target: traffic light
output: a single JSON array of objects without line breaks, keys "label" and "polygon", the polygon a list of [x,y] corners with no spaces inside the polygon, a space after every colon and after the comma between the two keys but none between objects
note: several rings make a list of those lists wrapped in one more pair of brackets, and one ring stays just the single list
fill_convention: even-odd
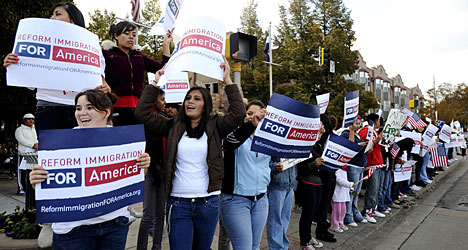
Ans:
[{"label": "traffic light", "polygon": [[239,32],[231,34],[227,39],[226,46],[226,58],[231,58],[235,61],[249,62],[251,58],[255,57],[257,53],[257,37],[249,35]]},{"label": "traffic light", "polygon": [[409,103],[409,109],[412,110],[415,108],[415,100],[410,100]]},{"label": "traffic light", "polygon": [[319,65],[329,65],[330,61],[330,49],[328,48],[322,48],[321,51],[321,64]]}]

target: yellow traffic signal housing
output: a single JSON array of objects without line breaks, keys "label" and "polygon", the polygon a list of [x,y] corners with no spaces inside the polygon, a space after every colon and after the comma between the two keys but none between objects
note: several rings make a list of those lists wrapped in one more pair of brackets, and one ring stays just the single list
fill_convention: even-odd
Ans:
[{"label": "yellow traffic signal housing", "polygon": [[409,103],[409,107],[410,109],[414,109],[415,107],[415,105],[414,100],[410,100]]},{"label": "yellow traffic signal housing", "polygon": [[320,61],[320,65],[324,65],[324,64],[328,65],[330,61],[330,49],[328,48],[321,48],[321,54]]}]

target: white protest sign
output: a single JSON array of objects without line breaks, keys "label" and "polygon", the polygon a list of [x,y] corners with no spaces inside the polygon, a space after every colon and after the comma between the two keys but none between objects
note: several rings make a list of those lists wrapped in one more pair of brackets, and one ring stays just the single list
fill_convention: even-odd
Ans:
[{"label": "white protest sign", "polygon": [[372,148],[374,143],[373,143],[374,137],[374,133],[373,122],[372,123],[371,121],[372,125],[369,124],[368,129],[368,131],[365,142],[366,141],[368,141],[368,144],[367,144],[364,152],[366,153],[370,151]]},{"label": "white protest sign", "polygon": [[464,141],[464,136],[463,134],[459,134],[457,137],[457,146],[460,147],[463,145],[465,140]]},{"label": "white protest sign", "polygon": [[327,94],[324,94],[316,96],[317,101],[317,105],[319,105],[320,110],[320,114],[324,114],[325,113],[329,103],[329,99],[330,93],[325,93]]},{"label": "white protest sign", "polygon": [[451,134],[453,129],[449,126],[446,124],[445,123],[442,127],[439,135],[439,139],[440,139],[445,142],[450,142],[450,140]]},{"label": "white protest sign", "polygon": [[407,118],[407,115],[402,113],[397,109],[391,109],[389,113],[389,115],[383,129],[383,137],[381,141],[380,142],[381,145],[387,146],[393,143],[395,137],[398,133],[402,127]]},{"label": "white protest sign", "polygon": [[48,179],[35,187],[37,214],[37,222],[61,222],[76,221],[93,218],[109,213],[126,206],[143,201],[144,195],[144,171],[136,165],[136,160],[144,151],[146,145],[143,125],[133,125],[109,128],[75,129],[43,130],[39,135],[40,142],[38,156],[38,163],[48,171]]},{"label": "white protest sign", "polygon": [[357,118],[359,110],[359,90],[355,90],[357,91],[350,92],[346,94],[344,101],[344,112],[343,127],[346,128],[352,125],[354,120]]},{"label": "white protest sign", "polygon": [[308,157],[313,146],[317,142],[320,126],[320,117],[318,105],[313,105],[305,104],[291,98],[274,93],[271,97],[265,112],[265,118],[258,124],[251,147],[251,151],[258,152],[265,154],[282,158],[303,158]]},{"label": "white protest sign", "polygon": [[400,136],[403,138],[409,138],[413,140],[415,144],[414,145],[411,151],[411,153],[415,154],[419,154],[421,147],[421,141],[422,135],[421,133],[406,131],[400,131]]},{"label": "white protest sign", "polygon": [[209,17],[193,17],[185,28],[182,36],[165,68],[165,74],[172,75],[179,72],[186,71],[194,72],[223,81],[223,69],[219,66],[224,62],[223,58],[226,32],[224,24],[216,20]]},{"label": "white protest sign", "polygon": [[160,86],[163,91],[165,91],[165,99],[167,103],[172,103],[183,102],[186,94],[190,88],[187,72],[178,72],[170,76],[166,74],[162,75],[159,80],[157,85]]},{"label": "white protest sign", "polygon": [[395,165],[394,176],[394,182],[398,182],[408,180],[411,178],[412,166],[416,164],[416,161],[412,160],[408,160],[410,161],[406,161],[403,165],[399,164],[397,164]]},{"label": "white protest sign", "polygon": [[445,143],[445,148],[450,148],[457,147],[458,143],[458,136],[455,134],[451,134],[450,142]]},{"label": "white protest sign", "polygon": [[57,20],[36,18],[28,18],[20,20],[15,39],[13,53],[17,54],[20,59],[18,63],[12,64],[7,68],[7,82],[9,86],[15,86],[48,89],[74,91],[82,91],[86,89],[92,89],[102,84],[101,67],[101,56],[102,52],[99,43],[98,36],[79,26],[69,23]]},{"label": "white protest sign", "polygon": [[281,158],[281,160],[280,161],[283,166],[283,171],[292,167],[312,157],[312,154],[309,154],[311,155],[307,158]]},{"label": "white protest sign", "polygon": [[423,139],[432,139],[435,135],[438,130],[437,126],[436,126],[432,124],[430,124],[427,128],[423,134]]},{"label": "white protest sign", "polygon": [[425,138],[424,135],[422,136],[421,151],[419,153],[420,156],[422,157],[426,154],[429,149],[435,142],[436,141],[432,138]]},{"label": "white protest sign", "polygon": [[326,142],[322,157],[324,159],[324,163],[317,168],[321,169],[325,169],[327,171],[335,171],[341,168],[351,160],[358,152],[364,148],[358,144],[347,139],[343,137],[333,134],[331,134]]}]

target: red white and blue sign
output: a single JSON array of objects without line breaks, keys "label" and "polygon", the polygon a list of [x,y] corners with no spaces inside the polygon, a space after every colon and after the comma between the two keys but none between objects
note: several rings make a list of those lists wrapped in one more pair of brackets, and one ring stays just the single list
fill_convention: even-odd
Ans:
[{"label": "red white and blue sign", "polygon": [[267,107],[265,117],[259,124],[255,133],[251,149],[253,151],[282,158],[303,158],[308,157],[313,146],[317,140],[320,127],[320,113],[318,105],[305,104],[285,96],[275,93],[272,96]]},{"label": "red white and blue sign", "polygon": [[344,112],[343,127],[346,128],[352,125],[354,120],[357,118],[359,110],[359,90],[358,90],[351,92],[347,93],[345,98],[344,105]]},{"label": "red white and blue sign", "polygon": [[72,129],[46,130],[40,131],[39,136],[40,143],[37,162],[49,172],[47,180],[36,186],[37,223],[66,222],[89,219],[109,213],[121,208],[144,200],[144,171],[136,165],[136,160],[145,150],[145,139],[143,125],[134,125],[130,126],[84,129]]},{"label": "red white and blue sign", "polygon": [[335,171],[342,168],[346,164],[361,150],[363,149],[363,147],[354,142],[351,141],[343,137],[333,134],[332,133],[329,137],[322,155],[324,162],[319,168],[328,171]]}]

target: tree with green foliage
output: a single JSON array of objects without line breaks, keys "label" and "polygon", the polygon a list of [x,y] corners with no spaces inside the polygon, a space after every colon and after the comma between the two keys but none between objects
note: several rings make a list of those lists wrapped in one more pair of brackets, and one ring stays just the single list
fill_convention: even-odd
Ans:
[{"label": "tree with green foliage", "polygon": [[[358,58],[357,52],[350,50],[355,39],[352,27],[353,22],[348,11],[341,0],[291,0],[288,8],[280,5],[280,24],[277,28],[279,33],[275,38],[274,43],[278,48],[276,52],[276,62],[284,66],[274,68],[275,92],[283,94],[306,103],[315,103],[315,96],[330,92],[330,101],[327,113],[339,117],[343,117],[343,105],[345,93],[360,89],[361,113],[365,114],[369,108],[377,108],[377,102],[371,93],[366,93],[359,84],[346,82],[343,76],[354,73],[357,69]],[[335,63],[335,73],[329,73],[329,69],[326,65],[320,66],[317,60],[320,54],[319,47],[331,49],[331,58]]]},{"label": "tree with green foliage", "polygon": [[97,35],[99,37],[99,41],[101,42],[107,39],[111,39],[110,35],[109,37],[109,32],[110,26],[116,22],[116,16],[114,12],[108,12],[106,8],[102,11],[98,9],[97,9],[92,13],[88,13],[89,17],[90,17],[90,21],[88,25],[88,30],[93,33]]},{"label": "tree with green foliage", "polygon": [[[0,49],[0,55],[2,62],[6,55],[12,52],[15,38],[16,31],[18,26],[19,20],[30,17],[39,17],[46,18],[50,17],[50,8],[60,1],[54,0],[44,0],[40,1],[30,0],[12,0],[10,1],[3,1],[0,5],[0,23],[2,23],[2,34],[0,37],[0,42],[2,45]],[[25,113],[35,113],[35,104],[36,106],[35,92],[26,88],[6,86],[6,72],[5,68],[1,67],[0,72],[0,126],[3,121],[4,131],[7,137],[14,138],[14,132]]]}]

